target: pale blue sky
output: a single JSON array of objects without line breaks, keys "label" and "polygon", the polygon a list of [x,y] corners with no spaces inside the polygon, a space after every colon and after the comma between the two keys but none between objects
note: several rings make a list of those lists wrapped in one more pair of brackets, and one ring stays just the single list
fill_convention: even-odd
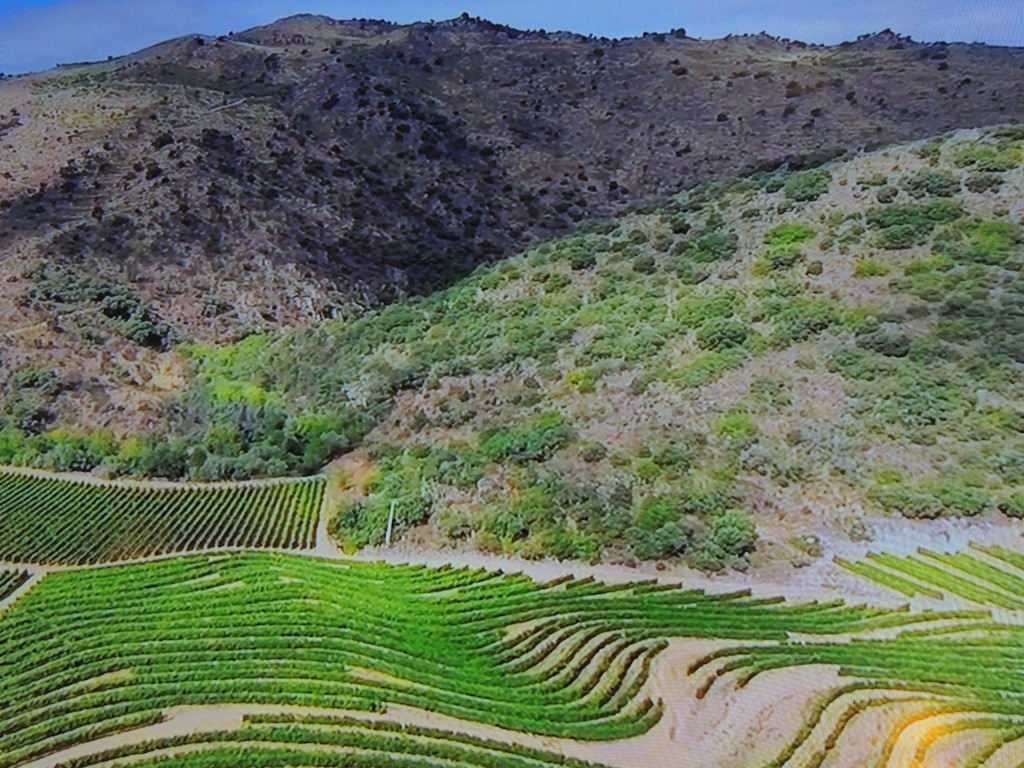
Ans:
[{"label": "pale blue sky", "polygon": [[0,72],[14,73],[48,68],[58,62],[93,60],[123,54],[172,37],[195,32],[215,34],[237,31],[295,13],[310,12],[341,18],[382,18],[399,22],[450,18],[465,12],[524,29],[561,29],[602,36],[620,37],[683,26],[691,36],[708,38],[764,30],[771,34],[813,42],[836,43],[888,27],[919,40],[946,40],[1024,46],[1024,2],[1020,0],[683,0],[590,0],[584,3],[561,0],[217,0],[0,0]]}]

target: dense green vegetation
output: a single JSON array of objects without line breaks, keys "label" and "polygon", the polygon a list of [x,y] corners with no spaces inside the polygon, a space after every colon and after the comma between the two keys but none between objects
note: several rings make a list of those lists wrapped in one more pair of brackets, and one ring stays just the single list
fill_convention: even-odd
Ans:
[{"label": "dense green vegetation", "polygon": [[325,485],[323,477],[234,484],[155,486],[95,482],[0,469],[0,561],[51,564],[92,564],[174,552],[233,547],[266,548],[312,548]]},{"label": "dense green vegetation", "polygon": [[373,421],[368,415],[353,410],[342,413],[305,411],[292,414],[280,401],[267,399],[256,387],[231,385],[205,393],[188,393],[179,404],[182,420],[196,426],[177,434],[149,433],[118,441],[104,431],[85,434],[49,428],[52,415],[47,404],[64,390],[65,384],[55,373],[21,368],[7,382],[6,391],[0,391],[0,439],[0,464],[31,466],[62,472],[97,470],[107,476],[153,477],[207,481],[319,473],[329,458],[353,446]]},{"label": "dense green vegetation", "polygon": [[36,268],[27,275],[32,281],[31,286],[21,298],[23,304],[34,307],[45,307],[55,313],[74,313],[76,332],[99,343],[105,341],[103,334],[111,331],[142,346],[164,349],[175,339],[171,328],[155,317],[148,305],[123,285],[110,281],[67,264],[51,264]]},{"label": "dense green vegetation", "polygon": [[660,707],[641,693],[653,657],[664,647],[664,638],[677,636],[782,641],[792,632],[826,635],[916,624],[934,617],[836,604],[783,605],[738,594],[716,596],[651,584],[607,586],[590,580],[560,580],[542,585],[523,577],[477,571],[329,562],[296,555],[247,553],[216,556],[186,556],[146,563],[51,573],[0,617],[0,766],[11,766],[62,747],[151,721],[173,705],[227,702],[310,706],[373,711],[398,703],[528,732],[592,739],[617,739],[646,731],[660,716]]},{"label": "dense green vegetation", "polygon": [[[683,558],[693,566],[711,570],[746,566],[748,556],[754,549],[756,535],[752,521],[738,510],[730,477],[696,479],[691,467],[694,452],[686,446],[665,444],[646,449],[630,470],[653,481],[669,475],[677,477],[676,489],[634,501],[640,495],[624,480],[614,483],[580,482],[543,466],[533,449],[518,453],[518,460],[508,465],[506,480],[511,484],[511,494],[492,494],[478,509],[468,510],[446,505],[441,488],[464,492],[477,486],[493,459],[487,451],[510,446],[549,446],[562,439],[560,420],[542,416],[527,423],[484,434],[477,445],[423,446],[381,453],[366,497],[354,499],[342,507],[330,522],[330,532],[349,549],[382,543],[391,508],[394,503],[396,535],[432,519],[441,533],[452,541],[472,537],[485,552],[590,560],[615,547],[645,559]],[[582,446],[582,450],[596,452],[592,459],[604,458],[597,446]]]}]

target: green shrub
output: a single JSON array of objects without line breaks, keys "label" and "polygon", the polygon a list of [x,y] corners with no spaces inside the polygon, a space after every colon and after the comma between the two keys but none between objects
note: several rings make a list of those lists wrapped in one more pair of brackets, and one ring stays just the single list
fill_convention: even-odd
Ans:
[{"label": "green shrub", "polygon": [[880,247],[891,250],[902,249],[925,244],[937,226],[953,222],[963,216],[963,209],[953,201],[941,200],[931,203],[896,205],[872,208],[867,212],[866,221],[869,226],[877,231],[877,242]]},{"label": "green shrub", "polygon": [[1024,490],[1019,489],[1008,493],[1003,496],[998,505],[1000,510],[1008,516],[1018,519],[1024,519]]},{"label": "green shrub", "polygon": [[764,238],[764,243],[771,248],[781,248],[798,246],[813,238],[815,233],[813,229],[805,225],[797,223],[790,223],[777,226],[768,231]]},{"label": "green shrub", "polygon": [[810,338],[832,326],[836,321],[837,317],[831,306],[818,300],[798,297],[787,299],[775,299],[767,301],[765,307],[765,315],[773,320],[774,324],[771,340],[774,345],[783,346]]},{"label": "green shrub", "polygon": [[654,531],[648,531],[641,528],[631,528],[627,533],[627,541],[636,557],[643,560],[659,560],[675,557],[685,552],[689,545],[691,540],[686,531],[679,523],[665,525]]},{"label": "green shrub", "polygon": [[890,185],[886,185],[879,188],[876,192],[876,200],[882,204],[888,204],[893,202],[897,197],[899,193],[898,189],[895,187]]},{"label": "green shrub", "polygon": [[592,251],[582,248],[573,248],[567,255],[565,260],[569,262],[569,266],[573,269],[589,269],[597,264],[597,255]]},{"label": "green shrub", "polygon": [[667,223],[672,233],[679,235],[682,234],[686,234],[690,231],[691,227],[689,220],[684,214],[675,214],[669,218]]},{"label": "green shrub", "polygon": [[771,271],[787,269],[795,265],[802,257],[800,246],[812,238],[815,234],[814,230],[805,225],[797,223],[780,225],[768,231],[764,237],[764,241],[768,248],[762,259],[755,268],[756,273],[765,274]]},{"label": "green shrub", "polygon": [[699,569],[709,571],[720,571],[728,567],[743,568],[747,567],[749,554],[754,551],[757,539],[755,526],[749,516],[737,511],[727,512],[712,520],[710,532],[694,545],[687,557],[688,564]]},{"label": "green shrub", "polygon": [[682,513],[705,518],[721,514],[734,506],[737,500],[734,494],[734,475],[729,474],[725,477],[711,480],[697,481],[692,481],[686,484],[681,490],[677,491],[675,498]]},{"label": "green shrub", "polygon": [[554,294],[562,293],[566,288],[572,284],[572,279],[566,274],[559,272],[548,272],[544,273],[538,273],[534,278],[542,284],[547,292]]},{"label": "green shrub", "polygon": [[656,269],[656,262],[654,257],[649,254],[642,254],[634,258],[632,262],[632,267],[634,271],[643,274],[652,274]]},{"label": "green shrub", "polygon": [[700,235],[685,242],[685,254],[696,263],[709,263],[729,259],[735,255],[738,249],[738,238],[730,232],[713,231]]},{"label": "green shrub", "polygon": [[889,273],[889,268],[884,264],[875,259],[869,258],[862,258],[855,261],[853,273],[855,277],[870,277],[883,276]]},{"label": "green shrub", "polygon": [[940,157],[942,152],[944,142],[938,138],[924,143],[914,150],[914,154],[921,159],[930,161],[934,164]]},{"label": "green shrub", "polygon": [[668,233],[659,230],[654,236],[651,241],[651,247],[656,251],[662,253],[668,252],[676,240]]},{"label": "green shrub", "polygon": [[437,464],[433,475],[439,482],[462,489],[468,489],[474,487],[479,480],[483,478],[486,472],[486,460],[484,456],[467,446],[452,446],[447,448],[433,447],[429,454]]},{"label": "green shrub", "polygon": [[876,173],[869,177],[864,177],[857,180],[858,185],[866,187],[881,187],[887,184],[889,178],[886,174]]},{"label": "green shrub", "polygon": [[746,323],[736,318],[715,317],[703,322],[697,332],[697,342],[700,347],[707,350],[718,350],[740,346],[747,340],[748,332]]},{"label": "green shrub", "polygon": [[799,249],[789,249],[781,248],[767,251],[755,265],[755,274],[760,275],[767,274],[771,272],[785,270],[791,268],[803,258],[803,255]]},{"label": "green shrub", "polygon": [[686,285],[698,285],[709,277],[709,271],[705,268],[701,268],[696,266],[691,262],[679,257],[670,257],[670,259],[666,264],[666,268],[675,273],[681,282]]},{"label": "green shrub", "polygon": [[958,176],[947,171],[924,170],[905,178],[902,183],[903,188],[912,196],[916,198],[928,196],[943,197],[952,197],[960,191],[960,180]]},{"label": "green shrub", "polygon": [[978,142],[959,148],[954,154],[954,162],[961,167],[970,167],[977,171],[987,173],[999,173],[1011,170],[1024,161],[1024,152],[1021,147],[1013,144],[1000,145],[992,143],[984,143]]},{"label": "green shrub", "polygon": [[[745,540],[733,512],[720,514],[709,525],[689,510],[686,499],[669,496],[659,496],[645,500],[633,516],[633,524],[626,532],[626,541],[636,557],[647,560],[656,560],[686,556],[693,559],[697,567],[714,570],[738,563],[737,558],[748,551],[753,542]],[[705,551],[715,554],[711,557],[702,556]]]},{"label": "green shrub", "polygon": [[913,484],[902,483],[878,486],[870,494],[883,506],[911,518],[936,518],[948,512],[970,516],[977,515],[990,506],[992,502],[989,495],[984,489],[968,485],[959,478],[955,476],[935,481],[926,481]]},{"label": "green shrub", "polygon": [[890,357],[905,357],[910,353],[911,345],[910,338],[896,326],[874,323],[868,325],[857,334],[855,338],[858,346]]},{"label": "green shrub", "polygon": [[715,423],[715,432],[729,444],[736,446],[746,446],[755,440],[759,432],[757,424],[752,415],[744,411],[730,411],[721,415]]},{"label": "green shrub", "polygon": [[756,539],[756,531],[753,521],[746,515],[738,511],[731,511],[723,514],[714,519],[712,530],[712,539],[715,546],[728,558],[738,558],[748,555],[754,550]]},{"label": "green shrub", "polygon": [[1010,222],[989,220],[975,223],[963,229],[963,234],[966,238],[966,257],[984,264],[1001,264],[1014,252],[1020,252],[1019,246],[1023,241],[1020,227]]},{"label": "green shrub", "polygon": [[690,469],[693,459],[693,446],[684,440],[668,444],[656,444],[649,449],[649,457],[654,464],[663,470],[685,471]]},{"label": "green shrub", "polygon": [[586,368],[578,368],[571,371],[564,376],[567,383],[581,393],[591,393],[595,391],[597,381],[599,376],[598,372],[595,368],[590,367]]},{"label": "green shrub", "polygon": [[932,254],[932,255],[907,263],[904,269],[904,274],[910,276],[914,276],[931,274],[935,272],[945,272],[951,269],[955,266],[955,262],[947,255],[943,254]]},{"label": "green shrub", "polygon": [[9,376],[0,393],[0,428],[5,426],[26,434],[39,434],[46,430],[56,417],[53,407],[55,399],[63,392],[67,385],[62,376],[55,372],[32,367],[24,367],[16,370]]},{"label": "green shrub", "polygon": [[831,174],[823,170],[816,170],[791,175],[784,184],[784,193],[786,198],[798,202],[807,202],[815,200],[827,191],[831,183]]},{"label": "green shrub", "polygon": [[546,459],[566,443],[570,431],[562,416],[554,411],[539,415],[521,424],[485,430],[480,436],[480,447],[483,454],[493,461],[537,461]]},{"label": "green shrub", "polygon": [[1004,182],[1003,176],[993,173],[980,172],[969,174],[964,185],[969,191],[977,194],[999,189]]},{"label": "green shrub", "polygon": [[746,348],[733,346],[714,351],[707,351],[683,365],[659,372],[658,377],[681,388],[699,387],[716,380],[726,371],[738,368],[749,358]]}]

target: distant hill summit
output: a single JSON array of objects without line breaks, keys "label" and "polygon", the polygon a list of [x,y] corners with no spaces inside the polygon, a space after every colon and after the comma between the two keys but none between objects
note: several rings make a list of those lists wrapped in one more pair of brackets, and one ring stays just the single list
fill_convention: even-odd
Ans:
[{"label": "distant hill summit", "polygon": [[700,181],[783,164],[799,168],[857,148],[919,138],[954,129],[1018,121],[1024,113],[1024,50],[960,44],[920,44],[887,32],[832,48],[755,35],[695,41],[683,29],[619,40],[515,29],[471,17],[412,24],[297,16],[225,37],[188,35],[118,59],[3,80],[0,86],[0,354],[5,372],[59,360],[67,382],[97,391],[97,405],[85,407],[78,420],[130,418],[134,428],[151,422],[149,406],[107,399],[111,391],[147,389],[153,410],[185,375],[166,351],[179,340],[222,340],[260,328],[291,327],[445,285],[477,266],[590,219],[620,215],[638,200],[671,193]]}]

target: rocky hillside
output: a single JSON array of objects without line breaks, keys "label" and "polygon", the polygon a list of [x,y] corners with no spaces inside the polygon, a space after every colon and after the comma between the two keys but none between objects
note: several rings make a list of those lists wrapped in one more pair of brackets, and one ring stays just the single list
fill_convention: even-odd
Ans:
[{"label": "rocky hillside", "polygon": [[634,202],[754,168],[813,163],[857,147],[918,138],[955,128],[1005,123],[1024,115],[1023,51],[973,45],[919,44],[886,32],[829,49],[759,36],[706,41],[689,39],[682,30],[619,41],[515,30],[468,18],[404,26],[303,16],[220,38],[190,36],[109,61],[0,81],[0,373],[59,365],[53,420],[74,427],[101,427],[118,433],[165,424],[164,406],[188,377],[174,346],[186,340],[212,341],[354,313],[377,302],[430,291],[483,263],[591,220],[621,214]]},{"label": "rocky hillside", "polygon": [[397,502],[398,534],[408,541],[446,542],[532,556],[685,559],[705,569],[745,564],[758,530],[767,552],[814,555],[818,536],[869,537],[876,514],[1024,516],[1024,126],[1004,126],[886,148],[805,171],[765,173],[703,185],[547,242],[426,297],[402,300],[353,320],[334,320],[287,332],[254,334],[235,344],[185,346],[190,376],[170,415],[170,432],[127,442],[73,436],[16,420],[45,404],[57,386],[38,371],[20,373],[20,389],[8,390],[2,459],[71,468],[211,478],[312,470],[338,456],[336,535],[350,547],[379,542],[391,502]]}]

